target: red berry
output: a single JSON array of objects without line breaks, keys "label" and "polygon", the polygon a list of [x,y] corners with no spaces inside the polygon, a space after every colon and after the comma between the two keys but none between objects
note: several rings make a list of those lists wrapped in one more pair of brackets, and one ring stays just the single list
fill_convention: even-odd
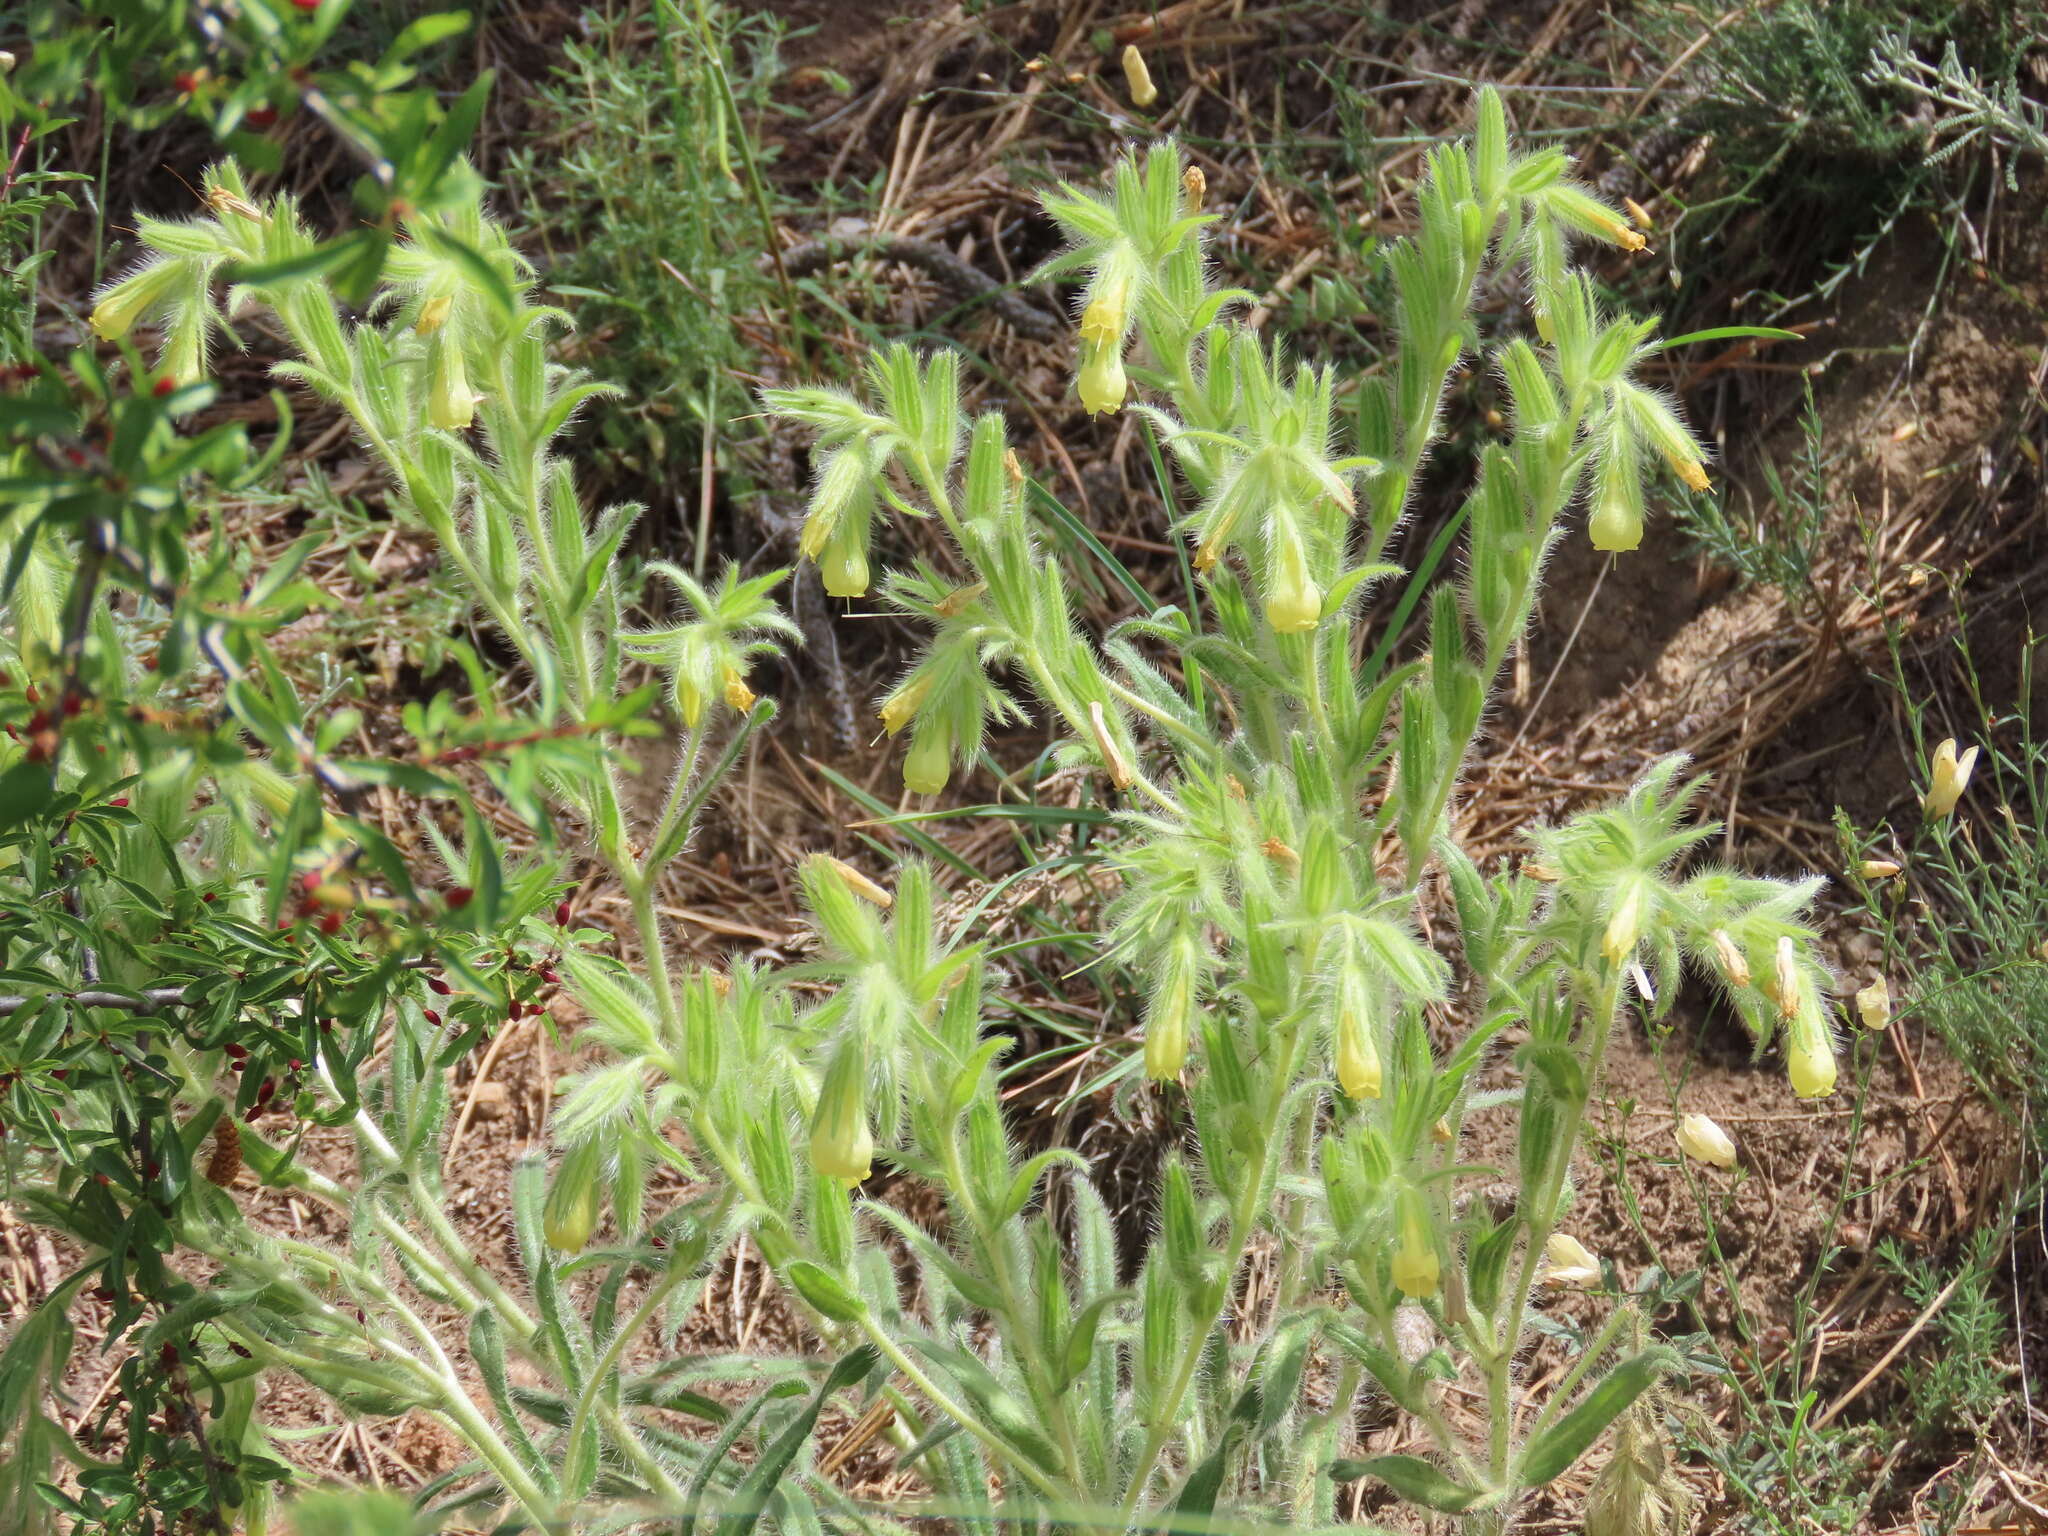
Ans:
[{"label": "red berry", "polygon": [[448,909],[452,911],[466,907],[474,897],[473,889],[465,886],[452,888],[446,894],[445,898]]},{"label": "red berry", "polygon": [[431,1009],[423,1009],[423,1017],[433,1026],[439,1028],[443,1022],[441,1014]]},{"label": "red berry", "polygon": [[561,902],[555,907],[554,918],[555,925],[559,927],[566,927],[572,919],[572,912],[570,903],[566,900]]},{"label": "red berry", "polygon": [[246,1048],[238,1043],[229,1041],[222,1048],[225,1054],[232,1059],[238,1059],[245,1058],[248,1053]]},{"label": "red berry", "polygon": [[110,1186],[112,1181],[109,1176],[103,1173],[95,1173],[94,1178],[96,1183],[103,1187]]},{"label": "red berry", "polygon": [[303,1064],[302,1060],[297,1058],[292,1058],[289,1062],[289,1069],[295,1073],[302,1070]]},{"label": "red berry", "polygon": [[248,1064],[245,1059],[237,1058],[230,1061],[230,1070],[234,1073],[239,1074],[245,1071]]},{"label": "red berry", "polygon": [[174,1366],[179,1362],[179,1352],[175,1344],[167,1342],[161,1347],[159,1359],[162,1365],[166,1368]]},{"label": "red berry", "polygon": [[52,1069],[50,1075],[58,1081],[66,1081],[68,1078],[68,1069]]},{"label": "red berry", "polygon": [[167,374],[157,379],[152,388],[153,397],[162,398],[174,392],[178,386],[174,377]]},{"label": "red berry", "polygon": [[343,925],[345,914],[339,910],[329,910],[321,916],[319,925],[323,934],[333,935],[339,932]]},{"label": "red berry", "polygon": [[202,902],[210,904],[216,900],[216,893],[208,892],[202,894],[201,898]]},{"label": "red berry", "polygon": [[311,13],[318,10],[321,0],[290,0],[294,7],[304,12]]},{"label": "red berry", "polygon": [[145,1178],[152,1180],[156,1179],[162,1172],[161,1165],[153,1160],[146,1163],[145,1168]]},{"label": "red berry", "polygon": [[439,977],[428,977],[427,982],[428,989],[437,996],[449,996],[453,994],[453,988]]},{"label": "red berry", "polygon": [[62,715],[66,718],[75,718],[82,712],[84,705],[83,697],[75,693],[67,693],[63,698],[61,704]]},{"label": "red berry", "polygon": [[50,716],[48,711],[43,709],[37,709],[31,716],[27,724],[27,728],[31,735],[38,733],[47,729],[50,723]]},{"label": "red berry", "polygon": [[40,703],[41,696],[38,687],[33,683],[29,683],[25,690],[25,700],[32,705]]},{"label": "red berry", "polygon": [[114,798],[109,801],[109,805],[114,808],[127,808],[130,803],[129,797],[123,796]]},{"label": "red berry", "polygon": [[178,92],[189,95],[195,91],[199,83],[197,75],[191,71],[180,71],[174,78],[174,85]]},{"label": "red berry", "polygon": [[268,103],[251,108],[246,114],[245,120],[252,128],[259,131],[266,130],[275,124],[278,118],[278,109]]}]

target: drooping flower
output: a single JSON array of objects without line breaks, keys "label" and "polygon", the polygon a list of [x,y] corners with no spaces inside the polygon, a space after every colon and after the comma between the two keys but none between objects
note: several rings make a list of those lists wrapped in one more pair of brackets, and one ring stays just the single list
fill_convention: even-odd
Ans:
[{"label": "drooping flower", "polygon": [[1969,782],[1980,751],[1979,747],[1973,746],[1959,755],[1956,740],[1947,737],[1937,746],[1932,763],[1932,780],[1922,803],[1925,814],[1932,819],[1946,818],[1953,812]]},{"label": "drooping flower", "polygon": [[872,1171],[873,1142],[865,1101],[865,1055],[856,1042],[846,1042],[834,1058],[822,1086],[813,1120],[810,1148],[813,1167],[820,1176],[834,1180],[850,1188],[865,1180]]},{"label": "drooping flower", "polygon": [[1877,1031],[1886,1029],[1890,1021],[1890,998],[1886,977],[1879,975],[1854,995],[1860,1021],[1867,1030]]},{"label": "drooping flower", "polygon": [[1589,1286],[1601,1284],[1603,1277],[1597,1258],[1577,1239],[1563,1232],[1554,1232],[1545,1243],[1545,1256],[1548,1266],[1546,1278],[1548,1283],[1558,1286]]},{"label": "drooping flower", "polygon": [[1679,1148],[1686,1155],[1698,1161],[1725,1169],[1734,1167],[1736,1159],[1736,1144],[1715,1121],[1703,1114],[1691,1113],[1681,1117],[1676,1130],[1676,1137]]},{"label": "drooping flower", "polygon": [[1428,1202],[1419,1190],[1408,1188],[1398,1198],[1398,1243],[1392,1265],[1392,1279],[1397,1289],[1412,1299],[1421,1299],[1435,1294],[1440,1284],[1441,1267]]}]

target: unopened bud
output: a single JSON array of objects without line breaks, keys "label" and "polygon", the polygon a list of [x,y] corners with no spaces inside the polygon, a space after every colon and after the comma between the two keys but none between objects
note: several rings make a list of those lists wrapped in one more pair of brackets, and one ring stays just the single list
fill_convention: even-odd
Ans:
[{"label": "unopened bud", "polygon": [[1865,860],[1859,867],[1859,874],[1864,880],[1872,882],[1893,878],[1902,872],[1902,866],[1897,862],[1881,859]]},{"label": "unopened bud", "polygon": [[1774,982],[1773,995],[1782,1019],[1789,1021],[1797,1017],[1800,1010],[1801,993],[1797,946],[1790,935],[1781,935],[1778,940],[1775,951]]},{"label": "unopened bud", "polygon": [[1865,1028],[1874,1031],[1886,1029],[1890,1021],[1890,999],[1887,981],[1881,974],[1855,993],[1855,999],[1859,1020]]},{"label": "unopened bud", "polygon": [[1116,788],[1127,789],[1135,782],[1136,773],[1110,728],[1102,704],[1098,701],[1090,701],[1089,708],[1091,729],[1098,750]]},{"label": "unopened bud", "polygon": [[1643,206],[1630,197],[1624,197],[1622,201],[1630,217],[1639,228],[1646,232],[1654,230],[1655,226],[1652,217]]},{"label": "unopened bud", "polygon": [[885,910],[893,905],[893,898],[889,892],[852,865],[835,857],[823,854],[824,861],[838,878],[856,895]]},{"label": "unopened bud", "polygon": [[1643,898],[1642,883],[1638,880],[1631,880],[1611,914],[1603,934],[1602,954],[1611,963],[1620,965],[1631,956],[1640,935]]},{"label": "unopened bud", "polygon": [[931,691],[932,681],[929,673],[917,673],[909,678],[885,699],[878,712],[886,733],[893,736],[899,732],[915,718]]},{"label": "unopened bud", "polygon": [[1148,108],[1157,100],[1158,92],[1142,54],[1134,43],[1124,47],[1121,60],[1131,101],[1138,108]]},{"label": "unopened bud", "polygon": [[1728,984],[1734,987],[1748,987],[1751,983],[1751,973],[1746,957],[1725,929],[1715,929],[1711,936],[1719,966]]},{"label": "unopened bud", "polygon": [[1199,165],[1191,164],[1185,170],[1182,181],[1189,212],[1199,212],[1205,203],[1207,186],[1205,173]]}]

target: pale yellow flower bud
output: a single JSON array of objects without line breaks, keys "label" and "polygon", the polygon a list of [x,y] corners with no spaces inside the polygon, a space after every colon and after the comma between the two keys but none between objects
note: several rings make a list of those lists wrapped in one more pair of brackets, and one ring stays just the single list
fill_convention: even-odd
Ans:
[{"label": "pale yellow flower bud", "polygon": [[1640,881],[1632,881],[1612,912],[1603,934],[1602,953],[1609,962],[1619,965],[1631,956],[1640,935],[1643,899],[1643,889]]},{"label": "pale yellow flower bud", "polygon": [[1090,726],[1096,745],[1114,785],[1120,790],[1129,788],[1136,778],[1135,770],[1121,748],[1115,735],[1110,728],[1104,708],[1099,701],[1090,701],[1089,708]]},{"label": "pale yellow flower bud", "polygon": [[1774,984],[1773,995],[1782,1019],[1790,1021],[1799,1015],[1801,1001],[1800,976],[1796,943],[1789,935],[1779,937],[1775,948]]},{"label": "pale yellow flower bud", "polygon": [[1143,56],[1135,44],[1124,47],[1121,60],[1131,101],[1137,108],[1149,108],[1157,100],[1158,92]]},{"label": "pale yellow flower bud", "polygon": [[1655,228],[1653,218],[1644,207],[1631,198],[1625,197],[1621,201],[1632,219],[1642,231],[1651,231]]},{"label": "pale yellow flower bud", "polygon": [[1698,1161],[1725,1169],[1732,1168],[1736,1160],[1736,1144],[1714,1120],[1704,1114],[1687,1114],[1681,1118],[1676,1130],[1676,1139],[1681,1152]]},{"label": "pale yellow flower bud", "polygon": [[854,866],[835,857],[823,855],[825,862],[839,879],[856,895],[883,909],[893,906],[893,896]]},{"label": "pale yellow flower bud", "polygon": [[1719,965],[1728,984],[1735,987],[1748,987],[1751,981],[1751,973],[1745,956],[1729,934],[1725,930],[1715,929],[1711,936]]},{"label": "pale yellow flower bud", "polygon": [[1886,978],[1880,975],[1856,993],[1855,998],[1859,1020],[1865,1028],[1874,1031],[1887,1029],[1890,1021],[1890,997]]},{"label": "pale yellow flower bud", "polygon": [[1563,1232],[1554,1232],[1545,1244],[1545,1256],[1548,1266],[1545,1282],[1554,1286],[1593,1286],[1601,1283],[1603,1275],[1597,1258],[1577,1239]]},{"label": "pale yellow flower bud", "polygon": [[1199,165],[1189,164],[1183,176],[1183,187],[1187,202],[1189,212],[1199,212],[1204,205],[1207,187],[1205,174]]},{"label": "pale yellow flower bud", "polygon": [[1959,755],[1956,740],[1944,739],[1936,748],[1932,765],[1932,781],[1923,801],[1923,810],[1929,818],[1940,819],[1950,815],[1967,787],[1980,751],[1975,745]]},{"label": "pale yellow flower bud", "polygon": [[1864,861],[1859,867],[1859,873],[1864,880],[1873,882],[1892,878],[1902,873],[1902,866],[1894,861],[1878,859]]}]

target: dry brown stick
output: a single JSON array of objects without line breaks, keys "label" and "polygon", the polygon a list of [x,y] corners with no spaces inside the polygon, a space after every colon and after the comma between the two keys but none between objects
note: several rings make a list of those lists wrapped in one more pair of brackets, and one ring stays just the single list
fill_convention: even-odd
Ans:
[{"label": "dry brown stick", "polygon": [[1945,1304],[1969,1272],[1966,1268],[1959,1271],[1932,1300],[1889,1350],[1881,1357],[1859,1381],[1815,1420],[1814,1429],[1823,1429],[1875,1382],[1907,1348]]}]

